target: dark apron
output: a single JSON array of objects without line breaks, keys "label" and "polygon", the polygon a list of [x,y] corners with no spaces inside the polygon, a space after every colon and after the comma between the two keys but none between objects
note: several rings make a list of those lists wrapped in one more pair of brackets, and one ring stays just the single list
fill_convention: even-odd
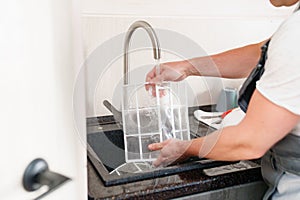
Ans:
[{"label": "dark apron", "polygon": [[[271,199],[275,192],[279,182],[280,178],[287,172],[298,175],[300,176],[300,137],[292,134],[288,134],[287,136],[273,146],[262,158],[261,163],[262,175],[266,183],[269,187],[264,197],[264,200]],[[238,103],[241,109],[245,112],[247,111],[248,105],[252,95],[256,87],[256,82],[260,79],[264,72],[264,66],[267,59],[267,51],[270,40],[262,46],[261,56],[259,62],[255,68],[251,73],[244,83],[240,91]]]}]

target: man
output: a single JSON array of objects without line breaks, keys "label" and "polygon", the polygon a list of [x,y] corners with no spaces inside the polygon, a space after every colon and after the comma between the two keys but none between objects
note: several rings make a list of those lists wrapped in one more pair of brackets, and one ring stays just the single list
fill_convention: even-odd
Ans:
[{"label": "man", "polygon": [[[300,74],[300,58],[299,54],[300,42],[300,11],[295,11],[278,29],[269,41],[265,41],[232,50],[208,57],[201,57],[183,61],[166,63],[162,65],[160,74],[156,74],[155,68],[147,74],[146,81],[156,83],[163,80],[170,81],[179,81],[189,76],[195,75],[202,76],[215,76],[227,78],[238,78],[247,77],[253,69],[259,70],[260,65],[264,66],[260,80],[249,80],[255,85],[253,93],[246,88],[246,93],[241,95],[250,95],[250,102],[246,101],[245,109],[246,115],[240,123],[234,126],[229,126],[203,137],[194,139],[190,141],[182,141],[174,139],[167,140],[161,143],[156,143],[149,145],[149,150],[161,150],[160,154],[157,160],[152,163],[156,166],[164,166],[191,156],[205,157],[210,159],[232,161],[253,159],[262,157],[262,174],[269,188],[263,199],[300,199]],[[275,7],[295,5],[300,0],[269,0]],[[260,52],[263,44],[266,52]],[[263,64],[256,65],[258,61]],[[149,89],[150,85],[145,89]]]}]

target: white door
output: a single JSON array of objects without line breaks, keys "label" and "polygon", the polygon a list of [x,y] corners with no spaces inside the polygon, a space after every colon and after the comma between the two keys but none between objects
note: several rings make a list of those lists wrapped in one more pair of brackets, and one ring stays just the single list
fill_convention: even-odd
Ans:
[{"label": "white door", "polygon": [[12,200],[34,199],[48,189],[43,187],[36,191],[28,192],[23,188],[22,179],[25,169],[30,162],[37,158],[43,158],[48,164],[51,170],[73,179],[47,195],[44,199],[76,199],[80,200],[87,199],[86,168],[86,159],[84,143],[84,126],[84,94],[76,106],[82,111],[75,125],[72,106],[73,88],[79,64],[75,62],[74,55],[78,55],[78,47],[74,41],[74,16],[74,2],[70,0],[3,0],[0,4],[0,125],[0,199]]}]

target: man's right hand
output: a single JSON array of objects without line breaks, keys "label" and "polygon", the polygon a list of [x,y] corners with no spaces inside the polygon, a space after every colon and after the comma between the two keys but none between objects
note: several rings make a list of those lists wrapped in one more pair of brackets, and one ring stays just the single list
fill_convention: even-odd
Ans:
[{"label": "man's right hand", "polygon": [[147,74],[146,78],[146,82],[151,83],[146,85],[146,90],[148,90],[152,87],[157,83],[160,83],[164,81],[180,81],[191,75],[189,69],[191,65],[188,60],[183,60],[185,61],[172,62],[164,63],[160,64],[160,67],[159,74],[157,74],[156,66]]}]

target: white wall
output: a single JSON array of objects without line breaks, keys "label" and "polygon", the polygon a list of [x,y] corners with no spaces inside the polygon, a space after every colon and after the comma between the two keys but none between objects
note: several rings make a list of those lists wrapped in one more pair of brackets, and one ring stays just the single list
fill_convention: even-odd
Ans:
[{"label": "white wall", "polygon": [[[88,58],[106,41],[120,34],[125,32],[132,23],[137,20],[144,20],[150,23],[156,29],[167,29],[183,35],[192,40],[202,47],[207,54],[212,54],[250,43],[261,41],[271,36],[281,22],[294,8],[276,8],[271,5],[268,0],[249,0],[209,1],[191,0],[187,1],[179,0],[167,0],[163,1],[157,0],[148,1],[144,0],[125,0],[121,1],[113,0],[109,1],[99,0],[85,0],[83,3],[82,20],[83,24],[83,34],[86,58]],[[122,54],[116,57],[109,66],[102,66],[100,63],[98,67],[103,69],[96,89],[89,87],[90,82],[88,80],[87,89],[88,102],[87,103],[87,116],[93,116],[106,114],[110,113],[102,106],[102,102],[105,98],[111,101],[114,91],[123,74]],[[189,104],[202,104],[215,103],[223,84],[232,87],[238,87],[242,80],[227,80],[220,82],[220,79],[212,78],[208,79],[192,77],[188,81],[197,97],[197,101],[191,98]],[[154,63],[150,50],[144,50],[138,52],[132,53],[130,64],[133,69],[138,66]],[[162,58],[162,62],[183,59],[172,54],[163,51]],[[88,75],[87,80],[96,74],[94,70],[88,70]],[[107,49],[106,53],[110,53],[115,50]],[[122,48],[122,40],[120,45],[114,48]],[[190,48],[183,44],[181,48]],[[99,64],[101,61],[101,56],[98,56]],[[181,41],[171,41],[178,44]],[[163,48],[164,41],[162,41],[161,46]],[[114,101],[115,106],[120,105]],[[207,95],[208,90],[211,96]],[[198,52],[194,52],[196,56]]]}]

